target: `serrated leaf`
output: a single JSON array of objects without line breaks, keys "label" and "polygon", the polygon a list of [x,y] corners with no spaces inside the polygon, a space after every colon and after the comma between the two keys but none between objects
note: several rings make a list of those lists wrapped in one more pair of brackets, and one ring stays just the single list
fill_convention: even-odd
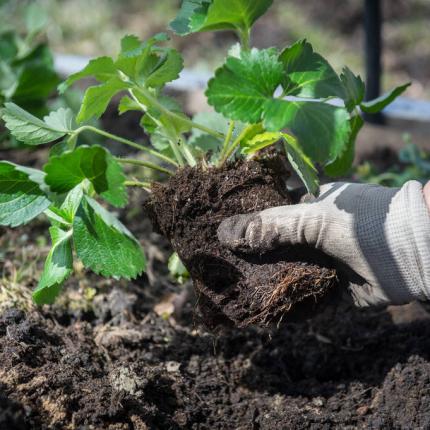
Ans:
[{"label": "serrated leaf", "polygon": [[142,75],[140,71],[138,70],[139,79],[143,77],[142,83],[149,87],[156,88],[162,87],[167,83],[176,80],[179,76],[180,73],[183,68],[183,59],[180,53],[174,49],[167,49],[162,51],[156,51],[160,56],[160,62],[151,70],[147,71]]},{"label": "serrated leaf", "polygon": [[243,154],[248,155],[252,155],[260,150],[272,145],[279,141],[283,137],[282,133],[278,132],[265,132],[256,135],[252,139],[243,141],[241,144]]},{"label": "serrated leaf", "polygon": [[338,76],[329,63],[319,54],[314,52],[311,44],[305,40],[301,40],[287,48],[280,54],[279,59],[283,64],[287,79],[282,83],[287,95],[315,98],[324,98],[337,96],[343,98],[344,94],[343,87]]},{"label": "serrated leaf", "polygon": [[128,230],[113,215],[108,212],[94,200],[88,197],[84,197],[74,219],[73,226],[73,237],[76,253],[86,267],[103,276],[112,276],[132,279],[144,271],[146,263],[143,252],[138,242]]},{"label": "serrated leaf", "polygon": [[6,126],[14,137],[18,140],[30,145],[37,145],[50,142],[62,137],[73,129],[67,127],[71,124],[72,112],[68,109],[61,108],[57,111],[51,112],[43,121],[27,112],[14,103],[5,103],[5,108],[1,111],[1,116],[4,121]]},{"label": "serrated leaf", "polygon": [[371,114],[378,113],[391,103],[409,87],[411,83],[406,84],[395,88],[389,92],[373,100],[364,102],[360,104],[360,108],[365,112]]},{"label": "serrated leaf", "polygon": [[113,78],[97,86],[90,86],[85,92],[81,107],[77,115],[76,119],[79,124],[94,118],[97,119],[104,113],[108,106],[111,99],[119,92],[127,88],[129,86],[125,82],[118,78]]},{"label": "serrated leaf", "polygon": [[102,82],[106,82],[115,77],[118,76],[118,72],[112,59],[112,58],[105,56],[90,60],[88,64],[80,71],[71,75],[63,82],[59,85],[58,89],[60,93],[64,93],[64,91],[74,83],[79,80],[86,77],[94,77],[97,81]]},{"label": "serrated leaf", "polygon": [[183,63],[181,55],[175,50],[170,48],[162,48],[156,45],[158,42],[168,40],[168,36],[161,32],[142,43],[134,36],[125,36],[121,42],[122,50],[115,63],[115,67],[119,69],[131,79],[137,82],[141,85],[154,88],[160,88],[166,83],[177,78],[183,67]]},{"label": "serrated leaf", "polygon": [[313,194],[315,195],[318,191],[319,186],[318,173],[310,158],[305,154],[294,136],[283,133],[284,147],[289,161],[291,165],[303,182],[309,193]]},{"label": "serrated leaf", "polygon": [[305,154],[314,161],[325,163],[329,163],[336,159],[346,146],[351,132],[349,121],[349,114],[345,108],[331,105],[326,103],[297,101],[287,101],[278,99],[268,100],[265,106],[264,117],[264,124],[268,131],[277,131],[287,128],[296,136]]},{"label": "serrated leaf", "polygon": [[44,167],[44,171],[46,172],[45,183],[48,184],[52,192],[59,193],[67,192],[87,179],[93,184],[95,191],[107,201],[115,206],[120,207],[124,206],[127,202],[127,194],[124,183],[125,177],[122,167],[111,155],[106,149],[97,145],[89,147],[85,146],[81,146],[73,151],[69,151],[64,153],[59,156],[53,156]]},{"label": "serrated leaf", "polygon": [[36,172],[44,174],[33,169],[25,168],[6,161],[0,161],[0,225],[15,227],[26,223],[40,214],[49,207],[50,202],[40,187],[40,176],[37,177]]},{"label": "serrated leaf", "polygon": [[142,110],[139,104],[128,96],[125,96],[121,98],[121,99],[118,106],[118,113],[121,115],[129,111],[140,111]]},{"label": "serrated leaf", "polygon": [[216,71],[215,76],[209,81],[206,93],[209,103],[218,112],[231,119],[251,123],[257,123],[261,121],[265,103],[268,99],[272,97],[275,90],[281,82],[284,76],[282,63],[278,61],[278,52],[274,49],[258,50],[254,49],[249,52],[242,52],[241,59],[229,57],[224,65]]},{"label": "serrated leaf", "polygon": [[355,107],[361,103],[364,97],[365,93],[365,85],[360,76],[353,73],[348,67],[344,67],[340,76],[342,83],[344,87],[345,96],[344,97],[345,105],[350,113]]},{"label": "serrated leaf", "polygon": [[49,229],[52,242],[52,247],[46,259],[43,273],[39,282],[38,286],[33,293],[33,299],[37,305],[52,304],[55,300],[59,293],[63,282],[69,277],[73,270],[73,260],[72,245],[71,241],[72,235],[71,231],[66,232],[58,227],[54,226]]},{"label": "serrated leaf", "polygon": [[333,177],[338,176],[344,175],[348,172],[351,167],[354,160],[355,150],[355,142],[358,134],[360,130],[364,124],[364,122],[360,115],[356,115],[350,119],[351,129],[351,134],[347,144],[343,151],[340,155],[335,161],[328,165],[324,169],[326,174]]},{"label": "serrated leaf", "polygon": [[175,20],[170,23],[170,26],[177,34],[184,35],[194,32],[231,29],[248,31],[256,20],[266,12],[273,2],[273,0],[257,0],[253,1],[247,0],[184,0],[180,11]]}]

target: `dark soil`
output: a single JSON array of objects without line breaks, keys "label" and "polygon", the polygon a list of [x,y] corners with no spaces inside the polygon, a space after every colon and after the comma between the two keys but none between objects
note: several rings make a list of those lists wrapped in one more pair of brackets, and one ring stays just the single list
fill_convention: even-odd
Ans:
[{"label": "dark soil", "polygon": [[296,310],[297,305],[308,311],[338,283],[335,271],[329,267],[327,259],[311,254],[310,250],[291,249],[257,255],[236,254],[221,245],[217,237],[217,230],[221,221],[233,215],[251,213],[272,207],[291,204],[293,200],[285,189],[285,170],[281,159],[269,159],[259,161],[239,162],[220,169],[185,168],[164,184],[157,185],[147,206],[157,227],[169,240],[192,276],[204,319],[212,327],[218,324],[233,324],[242,327],[252,324],[264,324],[281,321],[286,313]]},{"label": "dark soil", "polygon": [[387,311],[340,309],[336,315],[320,314],[311,322],[292,324],[273,332],[251,328],[229,331],[217,339],[194,328],[192,323],[168,321],[151,312],[142,320],[137,320],[131,315],[104,323],[96,319],[91,322],[75,321],[66,326],[60,325],[52,316],[35,313],[28,315],[16,310],[7,311],[0,319],[0,429],[197,429],[201,430],[258,429],[427,429],[430,425],[430,329],[429,316],[424,310],[425,318],[405,325],[394,325]]}]

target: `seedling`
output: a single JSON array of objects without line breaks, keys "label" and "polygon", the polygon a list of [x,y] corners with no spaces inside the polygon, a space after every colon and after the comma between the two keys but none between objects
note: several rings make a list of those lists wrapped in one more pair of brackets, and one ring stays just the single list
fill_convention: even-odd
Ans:
[{"label": "seedling", "polygon": [[[41,171],[4,161],[0,161],[0,225],[15,227],[26,223],[43,213],[49,220],[52,244],[40,282],[33,295],[37,304],[52,303],[72,271],[72,263],[75,256],[89,269],[104,276],[134,278],[145,270],[145,257],[138,241],[120,221],[99,202],[120,208],[127,205],[127,187],[140,187],[151,191],[151,182],[146,179],[127,178],[122,166],[131,164],[153,169],[165,177],[174,176],[176,170],[186,166],[217,169],[235,158],[250,158],[267,146],[274,145],[286,155],[310,193],[318,193],[317,163],[332,176],[344,173],[350,168],[354,154],[354,141],[363,123],[361,112],[374,113],[380,111],[406,89],[408,84],[397,88],[381,98],[364,103],[364,82],[346,67],[339,76],[325,59],[314,51],[309,41],[301,40],[283,49],[257,49],[250,46],[252,24],[270,8],[272,0],[185,0],[177,17],[171,24],[171,29],[182,36],[197,32],[227,30],[236,32],[240,43],[232,48],[224,64],[219,67],[208,84],[206,94],[208,102],[216,111],[211,114],[199,114],[192,119],[185,115],[178,103],[164,93],[165,84],[178,78],[183,66],[182,56],[175,49],[165,46],[169,39],[163,32],[142,42],[133,35],[123,37],[118,58],[102,57],[91,60],[83,70],[71,76],[59,86],[60,94],[81,78],[94,77],[99,83],[86,89],[77,117],[68,109],[61,108],[40,119],[12,102],[6,102],[1,115],[11,133],[16,139],[34,146],[53,143],[48,160]],[[151,137],[151,148],[87,124],[105,112],[112,98],[122,93],[118,114],[133,110],[142,113],[140,124]],[[94,133],[140,150],[147,158],[118,158],[101,145],[77,146],[77,137],[83,133]]]}]

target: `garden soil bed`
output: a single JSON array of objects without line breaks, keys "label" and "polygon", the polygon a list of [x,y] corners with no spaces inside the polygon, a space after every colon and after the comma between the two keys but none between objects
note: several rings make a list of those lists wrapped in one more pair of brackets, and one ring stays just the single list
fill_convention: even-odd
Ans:
[{"label": "garden soil bed", "polygon": [[121,316],[104,323],[97,319],[59,324],[58,315],[34,313],[28,314],[15,310],[5,312],[0,320],[0,429],[26,429],[334,429],[424,429],[430,427],[430,360],[430,325],[426,311],[419,319],[416,311],[412,311],[415,321],[404,325],[394,325],[391,316],[387,311],[340,309],[335,316],[320,314],[312,321],[287,325],[276,331],[250,328],[230,330],[217,338],[196,328],[193,322],[167,320],[150,311],[143,319],[136,317],[131,310],[133,305]]}]

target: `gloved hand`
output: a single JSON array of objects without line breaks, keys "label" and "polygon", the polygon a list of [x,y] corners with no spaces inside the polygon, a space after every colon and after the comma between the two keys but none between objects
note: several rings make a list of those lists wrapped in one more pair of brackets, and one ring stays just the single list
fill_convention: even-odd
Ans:
[{"label": "gloved hand", "polygon": [[322,186],[319,197],[308,203],[271,208],[256,214],[234,216],[222,222],[218,230],[218,236],[221,243],[234,251],[261,253],[287,245],[306,245],[317,249],[332,257],[338,266],[338,270],[343,271],[349,279],[349,288],[357,305],[362,306],[387,303],[402,304],[415,300],[430,300],[430,213],[423,196],[422,185],[416,181],[409,181],[400,189],[389,188],[373,185],[333,183]]}]

